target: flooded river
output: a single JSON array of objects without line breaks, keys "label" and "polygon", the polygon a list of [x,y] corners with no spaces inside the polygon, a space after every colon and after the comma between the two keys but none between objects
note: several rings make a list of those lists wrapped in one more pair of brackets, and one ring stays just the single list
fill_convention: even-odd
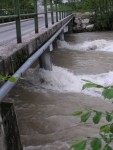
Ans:
[{"label": "flooded river", "polygon": [[[80,110],[84,110],[88,108],[92,108],[103,111],[112,110],[113,106],[112,101],[104,100],[101,96],[101,90],[93,89],[81,91],[81,90],[84,83],[81,79],[87,79],[100,84],[105,85],[109,85],[113,84],[113,32],[95,32],[93,33],[86,33],[70,34],[65,36],[65,42],[58,41],[58,49],[52,52],[53,71],[49,72],[38,68],[38,64],[34,67],[29,69],[26,73],[24,79],[19,82],[9,95],[9,99],[13,99],[15,101],[15,105],[18,118],[18,122],[21,136],[22,143],[24,147],[24,150],[69,150],[70,144],[73,143],[74,139],[78,137],[82,137],[93,136],[97,135],[98,131],[98,126],[93,125],[92,120],[85,125],[81,124],[79,118],[71,115],[74,111]],[[104,117],[101,122],[104,123]]]}]

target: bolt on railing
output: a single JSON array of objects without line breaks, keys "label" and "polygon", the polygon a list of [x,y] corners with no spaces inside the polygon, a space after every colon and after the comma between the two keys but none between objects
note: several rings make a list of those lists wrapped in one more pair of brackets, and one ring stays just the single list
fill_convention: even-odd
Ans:
[{"label": "bolt on railing", "polygon": [[[2,23],[10,21],[15,21],[16,23],[16,29],[17,43],[21,43],[22,41],[22,37],[21,28],[22,30],[21,23],[21,19],[30,18],[34,18],[34,21],[35,33],[37,33],[39,32],[38,21],[38,15],[39,15],[38,11],[37,0],[32,0],[33,6],[32,5],[30,9],[29,7],[28,9],[29,5],[25,6],[21,4],[25,2],[26,1],[14,0],[0,0],[0,23]],[[62,19],[66,17],[66,16],[70,14],[70,9],[68,3],[69,2],[63,3],[62,1],[58,0],[43,0],[44,12],[40,14],[44,14],[45,22],[45,26],[47,29],[49,24],[48,21],[48,13],[52,14],[51,15],[51,24],[54,24],[56,20],[56,22],[57,22]],[[48,9],[47,5],[49,1],[49,3],[50,8],[49,9]],[[50,9],[50,12],[49,10]]]}]

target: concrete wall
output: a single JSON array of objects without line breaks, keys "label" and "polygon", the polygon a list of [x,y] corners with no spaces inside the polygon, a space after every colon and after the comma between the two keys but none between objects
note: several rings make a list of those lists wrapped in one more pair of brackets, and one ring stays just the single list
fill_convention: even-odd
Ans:
[{"label": "concrete wall", "polygon": [[34,37],[31,38],[33,39],[29,39],[24,42],[20,44],[15,44],[11,45],[13,44],[6,46],[8,47],[3,47],[2,51],[4,51],[4,52],[1,56],[1,52],[0,55],[0,74],[5,75],[13,74],[26,60],[30,56],[40,47],[56,32],[71,18],[72,18],[72,15],[71,15],[67,17],[61,21],[57,23],[56,23],[50,27],[41,32],[37,34],[36,33]]}]

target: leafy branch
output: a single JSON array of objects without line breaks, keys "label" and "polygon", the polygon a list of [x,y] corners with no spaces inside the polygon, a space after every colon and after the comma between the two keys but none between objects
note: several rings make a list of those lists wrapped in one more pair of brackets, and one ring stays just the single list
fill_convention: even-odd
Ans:
[{"label": "leafy branch", "polygon": [[113,97],[113,85],[111,86],[103,86],[92,82],[87,80],[82,80],[86,82],[86,84],[84,84],[82,90],[86,89],[87,88],[102,88],[103,89],[102,94],[102,96],[106,99],[112,99]]},{"label": "leafy branch", "polygon": [[[85,150],[87,145],[88,140],[90,142],[90,146],[92,150],[113,150],[112,146],[111,148],[111,144],[113,141],[113,110],[112,112],[108,112],[106,111],[105,113],[103,112],[91,109],[89,110],[84,112],[82,111],[77,111],[72,113],[73,116],[79,116],[82,122],[86,123],[91,117],[94,124],[99,124],[103,116],[104,118],[105,116],[107,124],[102,125],[99,129],[99,137],[93,137],[91,138],[87,137],[87,139],[81,139],[77,140],[71,145],[71,149],[76,150]],[[82,90],[86,89],[87,88],[100,88],[104,91],[102,91],[102,95],[104,98],[111,99],[113,98],[113,86],[106,86],[106,87],[92,82],[87,80],[82,80],[86,82],[86,84],[84,84]]]}]

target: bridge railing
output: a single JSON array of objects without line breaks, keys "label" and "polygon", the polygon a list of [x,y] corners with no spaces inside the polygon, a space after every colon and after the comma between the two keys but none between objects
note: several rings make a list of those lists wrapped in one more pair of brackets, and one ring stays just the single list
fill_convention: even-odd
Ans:
[{"label": "bridge railing", "polygon": [[[30,18],[34,18],[35,33],[37,33],[39,32],[38,21],[38,17],[40,14],[39,12],[38,14],[38,9],[37,0],[27,0],[27,4],[26,1],[20,0],[1,0],[0,5],[0,23],[8,22],[11,21],[15,21],[16,23],[16,29],[17,43],[21,43],[22,42],[21,25],[21,20],[23,19]],[[51,23],[53,24],[64,18],[69,15],[72,11],[71,7],[70,7],[68,2],[63,3],[61,0],[43,0],[43,4],[44,10],[42,14],[44,15],[45,21],[45,27],[48,28],[48,15],[50,12],[51,16]],[[49,9],[48,7],[49,5]]]}]

